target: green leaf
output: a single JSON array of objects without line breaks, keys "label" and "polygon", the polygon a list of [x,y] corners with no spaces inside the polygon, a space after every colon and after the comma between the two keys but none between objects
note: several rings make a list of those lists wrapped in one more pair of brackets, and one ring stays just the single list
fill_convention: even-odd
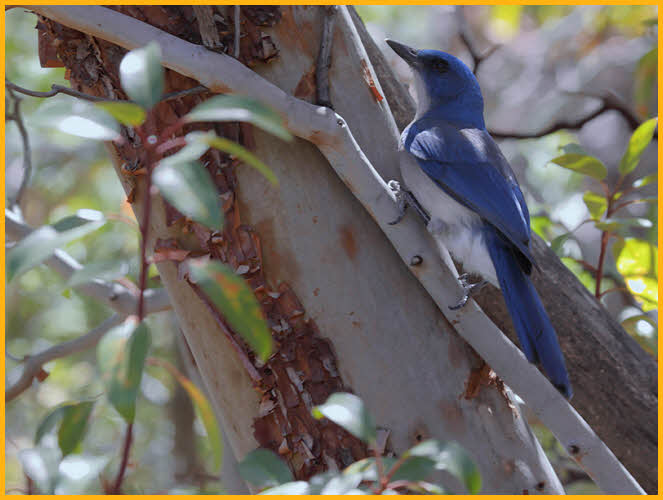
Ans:
[{"label": "green leaf", "polygon": [[62,417],[64,412],[64,409],[69,406],[73,406],[73,403],[65,403],[55,408],[47,414],[38,426],[36,431],[34,441],[37,446],[43,437],[50,432],[50,431],[57,423]]},{"label": "green leaf", "polygon": [[576,143],[569,143],[560,147],[561,151],[565,154],[572,154],[587,155],[586,151],[578,144]]},{"label": "green leaf", "polygon": [[620,244],[613,245],[613,251],[615,258],[617,269],[622,276],[650,276],[654,277],[658,276],[658,249],[647,241],[634,238],[627,238]]},{"label": "green leaf", "polygon": [[455,476],[462,481],[470,494],[478,494],[481,488],[481,478],[478,469],[476,465],[469,455],[458,443],[450,442],[443,445],[435,440],[427,440],[415,446],[405,454],[420,457],[425,457],[435,462],[435,469],[440,470],[445,470]]},{"label": "green leaf", "polygon": [[164,198],[182,213],[188,217],[212,229],[220,230],[223,226],[223,211],[219,196],[211,176],[199,161],[191,161],[184,163],[177,163],[173,161],[167,161],[159,164],[153,173],[153,182],[159,189]]},{"label": "green leaf", "polygon": [[143,108],[131,102],[123,101],[117,101],[113,102],[108,101],[95,103],[95,105],[108,113],[121,123],[125,125],[134,127],[140,125],[145,121],[146,113]]},{"label": "green leaf", "polygon": [[648,352],[653,356],[657,355],[658,348],[657,344],[658,340],[658,329],[656,321],[655,321],[646,314],[640,314],[625,319],[621,324],[624,329]]},{"label": "green leaf", "polygon": [[193,141],[200,141],[211,147],[215,148],[230,154],[236,157],[243,162],[248,164],[254,167],[270,181],[273,185],[278,185],[278,180],[269,167],[249,151],[239,144],[222,137],[219,137],[212,132],[208,133],[193,132],[187,135],[187,143],[190,139]]},{"label": "green leaf", "polygon": [[657,125],[657,118],[653,118],[646,121],[635,130],[630,139],[627,149],[620,162],[619,169],[619,173],[623,176],[634,170],[638,165],[640,158],[644,151],[651,141]]},{"label": "green leaf", "polygon": [[151,342],[150,333],[144,322],[136,326],[134,320],[129,319],[117,327],[109,331],[98,345],[97,354],[100,369],[107,387],[109,401],[128,423],[134,421],[136,400],[143,371],[145,359]]},{"label": "green leaf", "polygon": [[288,467],[275,453],[270,450],[260,448],[250,452],[239,465],[239,471],[242,478],[257,488],[262,489],[276,486],[293,481],[292,473]]},{"label": "green leaf", "polygon": [[78,211],[75,215],[64,218],[54,224],[38,228],[20,241],[7,252],[6,259],[6,275],[8,281],[28,270],[40,264],[51,256],[56,248],[63,246],[99,228],[105,224],[103,213],[93,210],[83,209]]},{"label": "green leaf", "polygon": [[392,481],[404,480],[416,482],[427,478],[434,472],[436,465],[436,461],[426,456],[409,456],[395,472],[392,477]]},{"label": "green leaf", "polygon": [[161,51],[159,45],[155,42],[150,42],[147,46],[131,51],[125,55],[120,64],[119,70],[122,87],[132,101],[148,110],[155,106],[161,99],[164,88],[164,70],[161,64]]},{"label": "green leaf", "polygon": [[242,278],[236,275],[228,268],[219,262],[202,259],[198,260],[188,260],[190,279],[200,287],[232,327],[248,344],[262,361],[266,361],[272,353],[273,341],[269,330],[265,321],[259,304],[253,293]]},{"label": "green leaf", "polygon": [[596,228],[602,231],[616,232],[620,234],[625,234],[629,228],[634,228],[634,227],[647,229],[652,228],[653,224],[651,220],[645,218],[631,217],[624,218],[612,218],[601,221],[594,224]]},{"label": "green leaf", "polygon": [[592,177],[598,180],[603,180],[607,174],[607,170],[604,164],[596,158],[585,154],[575,153],[568,153],[550,160],[550,162],[558,165],[564,168]]},{"label": "green leaf", "polygon": [[652,173],[654,174],[647,175],[633,182],[632,186],[637,189],[640,188],[644,187],[650,184],[657,182],[658,177],[658,173]]},{"label": "green leaf", "polygon": [[270,108],[266,107],[258,101],[247,97],[232,95],[219,95],[209,99],[198,105],[183,118],[186,123],[197,122],[238,121],[250,123],[284,140],[291,140],[292,136],[284,126],[282,117]]},{"label": "green leaf", "polygon": [[126,275],[129,271],[129,266],[127,262],[121,261],[103,261],[101,262],[95,262],[88,264],[74,272],[67,281],[66,286],[73,287],[90,282],[96,279],[110,281]]},{"label": "green leaf", "polygon": [[58,443],[63,456],[66,456],[75,450],[84,437],[87,427],[88,420],[94,405],[94,401],[85,401],[80,403],[64,407],[61,421],[58,433]]},{"label": "green leaf", "polygon": [[564,243],[572,236],[573,232],[567,232],[553,239],[550,244],[550,248],[558,255],[560,255]]},{"label": "green leaf", "polygon": [[613,219],[603,221],[595,223],[595,228],[601,231],[611,232],[615,232],[619,229],[623,228],[623,224]]},{"label": "green leaf", "polygon": [[305,481],[292,481],[294,482],[289,482],[270,488],[266,489],[259,494],[263,495],[305,495],[309,494],[309,484]]},{"label": "green leaf", "polygon": [[657,330],[657,323],[652,318],[645,314],[632,316],[622,321],[621,325],[629,334],[635,337],[640,337],[655,338]]},{"label": "green leaf", "polygon": [[658,280],[650,277],[642,276],[635,276],[633,277],[626,277],[625,281],[629,290],[636,296],[644,301],[643,310],[644,312],[657,308],[658,300]]},{"label": "green leaf", "polygon": [[79,100],[70,101],[56,101],[40,107],[35,120],[37,125],[47,126],[68,134],[83,138],[104,141],[122,141],[119,124],[108,112],[90,103]]},{"label": "green leaf", "polygon": [[370,444],[374,443],[376,438],[376,429],[372,418],[362,400],[354,394],[338,392],[331,395],[324,403],[313,408],[312,412],[315,418],[319,419],[325,417],[332,421],[363,441]]},{"label": "green leaf", "polygon": [[537,216],[532,216],[530,221],[531,229],[538,235],[545,240],[549,239],[549,234],[552,227],[553,227],[553,223],[549,217],[544,215],[539,215]]},{"label": "green leaf", "polygon": [[598,221],[605,212],[607,208],[607,199],[603,196],[598,194],[591,191],[586,191],[583,196],[583,200],[590,214],[592,219]]},{"label": "green leaf", "polygon": [[592,274],[585,269],[582,264],[581,264],[572,258],[566,257],[561,257],[561,260],[566,266],[590,292],[594,293],[596,285],[596,281]]}]

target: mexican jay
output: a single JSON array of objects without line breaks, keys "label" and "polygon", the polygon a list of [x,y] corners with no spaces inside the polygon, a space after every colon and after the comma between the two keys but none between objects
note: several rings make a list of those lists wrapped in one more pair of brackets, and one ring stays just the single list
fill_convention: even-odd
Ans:
[{"label": "mexican jay", "polygon": [[[530,362],[540,362],[552,383],[569,399],[572,393],[563,357],[556,334],[529,277],[535,264],[530,246],[530,224],[528,208],[512,169],[485,127],[483,115],[483,99],[477,79],[464,63],[450,54],[433,50],[418,50],[388,39],[387,44],[412,68],[417,96],[416,116],[403,132],[400,141],[401,173],[407,189],[430,217],[428,228],[438,244],[446,248],[462,264],[465,271],[479,275],[501,289],[524,353]],[[466,289],[466,298],[472,286],[461,280]]]}]

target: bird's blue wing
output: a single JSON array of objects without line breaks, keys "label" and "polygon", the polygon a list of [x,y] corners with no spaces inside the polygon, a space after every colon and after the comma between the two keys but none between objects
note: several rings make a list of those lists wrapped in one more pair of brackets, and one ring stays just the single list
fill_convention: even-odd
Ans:
[{"label": "bird's blue wing", "polygon": [[412,124],[404,133],[403,143],[406,150],[415,156],[421,168],[437,185],[458,202],[475,212],[486,221],[495,227],[533,264],[533,260],[529,247],[530,235],[529,214],[521,191],[510,167],[494,142],[485,131],[477,129],[459,129],[448,123],[430,120],[421,120]]}]

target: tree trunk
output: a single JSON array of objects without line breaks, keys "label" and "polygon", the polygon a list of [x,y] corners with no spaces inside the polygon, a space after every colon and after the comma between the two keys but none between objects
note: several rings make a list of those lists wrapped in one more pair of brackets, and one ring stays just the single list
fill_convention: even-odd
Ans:
[{"label": "tree trunk", "polygon": [[[460,441],[480,466],[484,492],[503,493],[544,492],[559,493],[562,489],[536,439],[497,383],[471,394],[469,390],[482,364],[471,348],[458,336],[419,283],[404,266],[388,240],[312,144],[299,139],[289,145],[250,127],[216,127],[234,139],[241,139],[272,167],[281,184],[275,190],[256,172],[246,166],[223,168],[229,162],[221,154],[209,155],[210,167],[225,203],[227,226],[221,237],[211,241],[209,233],[176,217],[157,195],[154,200],[150,247],[172,238],[183,248],[203,250],[235,267],[249,266],[245,275],[262,303],[280,349],[265,366],[258,366],[222,320],[178,274],[176,262],[159,262],[160,275],[234,453],[240,458],[258,445],[280,452],[300,479],[330,467],[342,467],[366,454],[364,447],[346,433],[339,433],[332,424],[312,420],[309,409],[335,391],[351,389],[363,398],[378,422],[388,433],[387,450],[400,453],[425,437]],[[400,178],[397,164],[395,122],[373,104],[385,92],[391,103],[408,102],[381,57],[372,50],[370,63],[351,22],[339,15],[333,39],[330,93],[335,110],[344,117],[361,147],[385,179]],[[315,95],[315,67],[324,8],[291,7],[242,7],[242,61],[285,91],[310,101]],[[123,98],[116,69],[125,50],[46,20],[40,28],[53,40],[59,39],[58,55],[71,72],[72,86],[92,94]],[[147,6],[114,8],[194,43],[201,43],[192,8]],[[139,148],[129,145],[112,152],[126,192],[135,194],[134,210],[140,215],[144,191],[139,178],[128,176],[119,164],[143,159]],[[202,97],[189,97],[159,104],[154,125],[159,131],[189,110]],[[168,70],[168,91],[190,88],[197,83]],[[365,66],[375,63],[388,86],[365,81]],[[574,375],[574,356],[566,350],[577,395],[584,390]],[[610,323],[602,309],[594,307],[595,325]],[[618,453],[627,466],[640,458]],[[232,41],[232,17],[227,15],[229,37],[220,43]],[[563,348],[567,333],[559,330]],[[554,323],[557,309],[549,309]],[[407,116],[401,108],[395,116]],[[617,327],[608,330],[624,335]]]}]

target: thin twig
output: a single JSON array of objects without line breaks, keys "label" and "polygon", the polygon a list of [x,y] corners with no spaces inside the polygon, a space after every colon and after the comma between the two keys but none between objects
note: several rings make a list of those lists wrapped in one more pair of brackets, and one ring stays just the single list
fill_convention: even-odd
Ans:
[{"label": "thin twig", "polygon": [[[26,95],[39,98],[48,98],[56,96],[58,94],[63,94],[78,98],[92,102],[118,102],[118,100],[96,96],[77,91],[71,88],[55,84],[51,85],[51,91],[41,92],[21,87],[6,79],[5,84],[8,89]],[[197,86],[187,89],[171,92],[163,95],[160,102],[165,102],[183,97],[209,92],[208,88],[202,85]],[[133,102],[131,101],[121,101],[124,102]]]},{"label": "thin twig", "polygon": [[144,305],[145,301],[145,293],[149,264],[147,260],[147,250],[151,212],[151,197],[152,173],[155,163],[154,145],[149,144],[146,136],[140,127],[135,130],[139,133],[141,141],[145,146],[148,160],[147,171],[145,178],[145,188],[143,210],[143,219],[140,225],[141,238],[140,257],[140,262],[139,293],[137,309],[138,322],[143,321],[145,313]]},{"label": "thin twig", "polygon": [[477,74],[479,68],[482,62],[492,55],[492,54],[502,46],[498,44],[493,45],[481,53],[477,47],[473,36],[470,31],[467,21],[464,15],[462,6],[457,6],[456,11],[459,27],[459,36],[467,48],[473,61],[473,73]]},{"label": "thin twig", "polygon": [[20,204],[22,196],[32,176],[32,157],[28,134],[25,126],[20,108],[21,101],[21,97],[17,96],[12,89],[8,89],[13,105],[12,112],[5,117],[12,120],[16,123],[22,141],[23,151],[23,174],[21,183],[11,203],[12,206]]},{"label": "thin twig", "polygon": [[59,94],[65,94],[85,100],[93,102],[100,102],[113,101],[115,100],[90,95],[82,92],[77,91],[71,88],[60,85],[53,84],[51,87],[51,91],[41,92],[28,89],[21,87],[6,79],[5,84],[7,88],[25,95],[41,98],[49,98]]},{"label": "thin twig", "polygon": [[162,97],[161,102],[165,102],[176,99],[193,95],[197,95],[202,93],[209,92],[208,88],[202,85],[197,86],[183,90],[175,91],[165,94]]},{"label": "thin twig", "polygon": [[600,298],[609,293],[617,291],[624,293],[630,293],[630,292],[627,287],[617,286],[616,287],[612,287],[601,292],[600,291],[599,298]]},{"label": "thin twig", "polygon": [[121,462],[115,481],[110,494],[121,494],[121,488],[127,466],[129,459],[129,454],[133,438],[133,422],[129,422],[126,429]]},{"label": "thin twig", "polygon": [[334,26],[336,18],[337,6],[331,5],[323,8],[324,15],[323,26],[320,45],[316,67],[316,90],[317,96],[316,100],[318,105],[333,108],[331,101],[329,83],[329,71],[331,64],[331,51],[332,47]]},{"label": "thin twig", "polygon": [[14,399],[23,392],[30,387],[33,379],[41,372],[43,365],[53,360],[71,355],[94,347],[109,330],[123,322],[126,316],[118,313],[116,313],[105,320],[96,327],[86,334],[77,338],[51,347],[37,354],[31,355],[25,358],[23,370],[19,378],[6,392],[4,401],[8,402]]}]

